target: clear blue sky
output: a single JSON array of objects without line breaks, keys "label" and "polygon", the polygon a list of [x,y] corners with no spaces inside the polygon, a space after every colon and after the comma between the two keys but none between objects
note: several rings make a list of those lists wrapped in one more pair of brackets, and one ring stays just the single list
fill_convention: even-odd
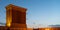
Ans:
[{"label": "clear blue sky", "polygon": [[53,25],[60,24],[60,0],[0,0],[0,22],[5,23],[6,23],[6,11],[5,6],[7,6],[9,4],[13,4],[17,6],[21,6],[22,7],[27,8],[27,18],[26,16],[27,20],[27,23],[28,27],[39,27],[43,25],[44,26],[49,25]]}]

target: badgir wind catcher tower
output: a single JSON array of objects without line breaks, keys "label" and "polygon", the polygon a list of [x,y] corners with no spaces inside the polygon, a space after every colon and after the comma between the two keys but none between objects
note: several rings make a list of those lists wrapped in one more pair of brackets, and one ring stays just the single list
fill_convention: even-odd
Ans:
[{"label": "badgir wind catcher tower", "polygon": [[6,7],[6,26],[12,28],[27,28],[26,23],[26,10],[28,9],[20,7],[10,4],[7,6]]}]

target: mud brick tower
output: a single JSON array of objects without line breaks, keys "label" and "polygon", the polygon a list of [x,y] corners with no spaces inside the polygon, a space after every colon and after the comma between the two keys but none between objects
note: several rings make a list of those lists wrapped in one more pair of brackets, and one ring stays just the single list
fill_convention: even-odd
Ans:
[{"label": "mud brick tower", "polygon": [[7,6],[6,7],[6,26],[10,27],[11,28],[27,28],[26,23],[26,10],[28,9],[21,7],[10,4]]}]

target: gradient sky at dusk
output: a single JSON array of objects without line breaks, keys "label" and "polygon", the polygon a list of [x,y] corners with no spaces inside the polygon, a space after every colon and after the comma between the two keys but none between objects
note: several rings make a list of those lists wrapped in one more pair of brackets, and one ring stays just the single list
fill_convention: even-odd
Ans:
[{"label": "gradient sky at dusk", "polygon": [[6,23],[6,11],[5,6],[7,6],[9,4],[13,4],[17,6],[21,6],[22,7],[27,8],[27,16],[26,14],[27,18],[26,16],[27,20],[27,23],[28,27],[39,27],[43,26],[44,27],[48,25],[54,25],[58,24],[59,26],[60,22],[60,0],[0,0],[0,22],[5,23]]}]

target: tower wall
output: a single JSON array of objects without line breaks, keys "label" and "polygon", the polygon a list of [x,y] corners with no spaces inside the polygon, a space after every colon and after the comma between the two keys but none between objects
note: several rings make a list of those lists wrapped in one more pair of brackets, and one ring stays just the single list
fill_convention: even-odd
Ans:
[{"label": "tower wall", "polygon": [[14,28],[26,28],[27,27],[26,24],[26,8],[19,7],[11,4],[7,6],[6,7],[6,26],[8,26]]}]

